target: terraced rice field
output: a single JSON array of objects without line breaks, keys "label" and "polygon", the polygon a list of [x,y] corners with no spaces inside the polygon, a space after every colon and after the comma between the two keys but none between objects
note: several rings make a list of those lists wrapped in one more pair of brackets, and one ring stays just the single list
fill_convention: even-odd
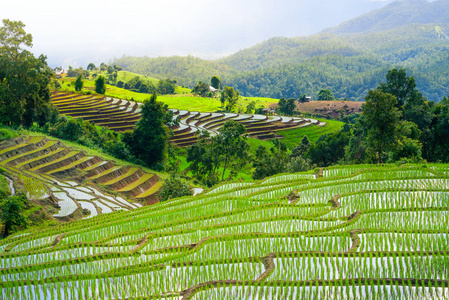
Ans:
[{"label": "terraced rice field", "polygon": [[[89,156],[80,151],[76,151],[68,148],[58,140],[53,140],[42,136],[30,137],[25,136],[0,143],[0,166],[8,170],[10,174],[16,177],[23,185],[29,199],[43,202],[49,201],[59,210],[53,217],[60,218],[70,218],[85,209],[91,213],[84,218],[90,218],[100,214],[109,213],[120,210],[130,210],[140,207],[144,204],[158,203],[157,194],[160,183],[156,174],[146,173],[139,167],[117,166],[112,162],[96,156]],[[116,197],[104,190],[115,191]],[[125,199],[134,199],[131,202]]]},{"label": "terraced rice field", "polygon": [[392,165],[374,166],[364,165],[324,169],[316,176],[309,174],[284,174],[261,181],[226,183],[198,196],[180,198],[127,212],[106,214],[38,232],[28,232],[0,241],[0,272],[2,276],[0,298],[7,299],[287,299],[449,299],[449,188],[448,165],[406,165],[399,167]]},{"label": "terraced rice field", "polygon": [[[196,142],[198,130],[207,130],[212,136],[217,134],[224,123],[228,120],[234,120],[241,123],[245,126],[250,137],[262,139],[269,139],[275,137],[275,132],[281,130],[303,127],[312,125],[319,126],[324,126],[327,124],[318,120],[278,116],[269,117],[264,115],[250,114],[220,113],[209,113],[191,112],[187,110],[182,110],[172,109],[176,118],[179,118],[179,126],[173,127],[174,135],[171,139],[172,142],[179,146],[183,147],[191,145]],[[52,101],[58,108],[61,113],[78,118],[83,118],[99,125],[108,127],[113,130],[119,131],[132,130],[135,124],[140,118],[140,107],[141,103],[107,97],[90,96],[64,93],[55,93],[52,97]]]}]

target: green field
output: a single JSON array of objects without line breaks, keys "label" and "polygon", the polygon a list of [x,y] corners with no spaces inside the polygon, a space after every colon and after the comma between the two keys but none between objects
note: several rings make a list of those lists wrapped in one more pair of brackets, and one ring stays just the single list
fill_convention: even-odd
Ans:
[{"label": "green field", "polygon": [[197,96],[189,95],[160,95],[156,100],[161,101],[168,105],[169,108],[174,108],[180,110],[185,110],[203,112],[215,112],[221,109],[221,102],[217,99],[209,98],[205,98]]},{"label": "green field", "polygon": [[[212,98],[202,97],[192,95],[190,89],[179,86],[176,86],[175,93],[174,95],[158,95],[158,100],[164,102],[171,108],[175,108],[181,110],[186,110],[204,112],[214,112],[223,110],[219,97]],[[150,97],[150,94],[140,93],[135,92],[107,84],[106,87],[107,87],[105,95],[111,97],[142,102]],[[250,102],[255,101],[257,109],[260,106],[268,107],[270,104],[277,103],[279,99],[266,98],[260,97],[245,97],[241,96],[235,108],[235,112],[246,112],[246,107]],[[137,76],[143,81],[151,82],[156,87],[159,80],[155,78],[147,77],[138,74],[125,71],[119,71],[118,74],[117,81],[122,81],[126,82]],[[58,80],[62,83],[61,91],[75,93],[74,82],[77,78],[70,78],[66,77]],[[90,78],[91,79],[84,79],[84,86],[83,90],[94,93],[95,87],[94,79]]]},{"label": "green field", "polygon": [[344,124],[343,122],[333,120],[321,119],[317,119],[328,124],[324,126],[314,126],[312,125],[301,128],[292,129],[290,130],[279,131],[276,133],[284,137],[283,141],[290,149],[298,145],[301,141],[304,135],[307,135],[311,142],[316,142],[321,136],[326,134],[333,133],[340,130]]},{"label": "green field", "polygon": [[212,299],[365,299],[368,294],[368,299],[449,299],[448,265],[449,181],[447,175],[448,165],[410,165],[399,167],[395,165],[360,165],[325,168],[317,179],[312,173],[283,174],[259,181],[227,182],[194,197],[184,197],[126,212],[115,212],[52,227],[21,232],[0,241],[2,280],[0,294],[1,299],[73,299],[73,294],[78,299],[165,299]]}]

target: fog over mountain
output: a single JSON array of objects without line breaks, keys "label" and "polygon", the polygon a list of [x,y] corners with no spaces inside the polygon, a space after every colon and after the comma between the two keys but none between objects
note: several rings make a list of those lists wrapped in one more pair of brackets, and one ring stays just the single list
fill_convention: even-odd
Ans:
[{"label": "fog over mountain", "polygon": [[192,87],[200,80],[207,81],[213,75],[219,75],[225,84],[236,88],[245,96],[298,98],[304,93],[314,98],[320,89],[330,89],[336,97],[362,101],[369,90],[385,79],[385,75],[392,67],[405,68],[409,74],[415,77],[420,91],[429,99],[438,101],[449,94],[449,17],[449,0],[441,0],[430,2],[423,0],[399,0],[383,7],[313,35],[292,37],[275,37],[249,47],[217,60],[204,60],[199,58],[174,56],[161,58],[125,56],[113,61],[127,70],[159,78],[172,78],[185,85]]},{"label": "fog over mountain", "polygon": [[111,58],[126,55],[152,57],[178,55],[193,55],[208,59],[222,57],[276,36],[288,37],[309,35],[385,5],[392,1],[352,0],[278,0],[229,0],[224,2],[216,0],[197,0],[187,1],[181,0],[125,1],[68,1],[46,0],[38,1],[26,0],[2,1],[0,12],[0,19],[22,20],[26,25],[26,30],[33,35],[34,41],[32,51],[36,54],[46,53],[50,66],[86,66],[90,62],[99,63],[103,61],[107,62]]}]

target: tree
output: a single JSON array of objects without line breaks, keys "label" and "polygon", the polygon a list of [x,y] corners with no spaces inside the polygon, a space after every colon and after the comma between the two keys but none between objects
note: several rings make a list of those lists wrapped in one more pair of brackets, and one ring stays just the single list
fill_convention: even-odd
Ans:
[{"label": "tree", "polygon": [[396,68],[389,70],[386,76],[387,82],[379,84],[378,89],[385,93],[389,93],[397,98],[397,102],[396,107],[401,108],[406,102],[406,101],[415,90],[416,84],[415,80],[413,76],[407,77],[405,69],[400,68],[400,69]]},{"label": "tree", "polygon": [[159,80],[158,87],[157,89],[159,93],[163,95],[166,94],[173,94],[175,93],[176,85],[176,81],[168,78],[166,79]]},{"label": "tree", "polygon": [[366,136],[368,147],[377,154],[378,163],[382,163],[382,156],[383,152],[393,150],[400,138],[400,119],[402,114],[397,107],[397,100],[395,96],[378,90],[370,90],[365,99],[365,103],[363,107],[363,114],[360,121]]},{"label": "tree", "polygon": [[301,94],[298,100],[298,101],[302,103],[307,101],[307,97],[306,94]]},{"label": "tree", "polygon": [[223,92],[222,91],[220,100],[223,106],[227,103],[226,110],[230,111],[234,110],[233,109],[237,103],[239,98],[239,92],[237,91],[235,91],[233,87],[225,86]]},{"label": "tree", "polygon": [[222,158],[223,165],[222,180],[224,180],[225,173],[228,168],[231,169],[231,173],[230,177],[237,174],[238,172],[247,162],[246,160],[248,156],[249,145],[246,140],[246,129],[241,123],[230,120],[225,122],[218,135],[212,138],[213,142],[217,145],[217,152]]},{"label": "tree", "polygon": [[197,85],[192,89],[192,93],[198,95],[199,95],[202,97],[206,97],[207,95],[210,91],[210,86],[206,83],[202,83],[204,82],[199,81]]},{"label": "tree", "polygon": [[135,156],[149,166],[155,168],[164,161],[167,147],[167,141],[170,136],[171,129],[170,128],[173,124],[173,115],[172,111],[168,110],[168,106],[156,100],[158,96],[154,93],[150,99],[144,101],[144,104],[141,111],[142,117],[136,124],[132,133],[124,137],[124,141]]},{"label": "tree", "polygon": [[0,52],[2,56],[4,55],[13,60],[13,61],[17,60],[18,56],[23,51],[22,46],[32,47],[32,35],[26,33],[24,29],[25,25],[22,21],[11,21],[8,19],[3,19],[3,27],[0,28]]},{"label": "tree", "polygon": [[295,100],[294,98],[291,98],[287,100],[285,98],[281,98],[278,103],[279,112],[282,114],[291,115],[293,115],[296,107]]},{"label": "tree", "polygon": [[139,89],[139,93],[153,93],[155,92],[155,88],[152,84],[147,82],[144,82],[140,85]]},{"label": "tree", "polygon": [[202,130],[198,136],[197,142],[188,148],[187,155],[187,162],[191,164],[189,164],[189,170],[193,173],[195,178],[208,186],[211,186],[215,184],[219,181],[217,170],[219,166],[219,162],[218,158],[215,154],[214,148],[215,146],[210,139],[210,135],[206,130]]},{"label": "tree", "polygon": [[351,137],[351,131],[344,131],[343,130],[330,134],[321,136],[315,144],[310,144],[309,148],[305,156],[310,159],[312,163],[317,165],[321,167],[326,167],[335,164],[339,163],[339,161],[344,159],[345,155],[345,149],[348,145]]},{"label": "tree", "polygon": [[37,58],[30,52],[22,49],[22,46],[32,47],[32,36],[26,33],[23,27],[25,26],[21,21],[15,21],[3,20],[4,27],[0,27],[0,123],[7,125],[21,125],[30,126],[36,121],[42,126],[47,122],[54,119],[54,115],[57,110],[50,101],[50,97],[51,93],[49,87],[54,75],[53,71],[49,68],[46,62],[46,57],[42,55]]},{"label": "tree", "polygon": [[180,177],[180,175],[176,173],[171,173],[169,178],[165,179],[163,184],[159,192],[159,200],[164,201],[175,198],[179,197],[192,195],[192,190],[188,183]]},{"label": "tree", "polygon": [[328,89],[323,89],[318,92],[318,100],[334,100],[334,96],[330,90]]},{"label": "tree", "polygon": [[106,64],[102,62],[100,65],[100,69],[102,72],[107,71],[108,67],[108,65],[106,65]]},{"label": "tree", "polygon": [[252,114],[254,111],[256,107],[256,102],[254,101],[252,101],[247,105],[246,110],[245,112],[249,114]]},{"label": "tree", "polygon": [[287,100],[283,97],[278,101],[278,105],[279,111],[281,114],[284,110],[287,104]]},{"label": "tree", "polygon": [[298,146],[295,146],[292,150],[291,157],[293,157],[304,156],[308,150],[310,146],[310,141],[307,135],[304,135],[303,138]]},{"label": "tree", "polygon": [[253,179],[262,179],[266,177],[285,172],[287,166],[289,162],[289,157],[287,151],[287,146],[283,142],[276,138],[277,139],[272,140],[273,145],[268,153],[266,148],[262,145],[257,148],[255,157],[253,159],[253,166],[255,169],[252,175]]},{"label": "tree", "polygon": [[95,64],[91,63],[89,63],[87,67],[87,70],[92,71],[96,69],[97,67],[96,68]]},{"label": "tree", "polygon": [[220,82],[221,82],[219,77],[215,75],[211,77],[211,86],[218,90],[219,88],[220,90]]},{"label": "tree", "polygon": [[17,195],[8,197],[1,201],[0,210],[0,219],[4,226],[4,231],[3,235],[8,236],[15,228],[20,227],[26,227],[27,223],[26,219],[23,213],[26,207],[26,202],[27,200],[24,194],[17,194]]},{"label": "tree", "polygon": [[75,90],[77,91],[81,91],[84,85],[84,83],[82,79],[82,75],[79,75],[75,82]]},{"label": "tree", "polygon": [[291,158],[289,163],[287,164],[286,169],[287,172],[292,173],[301,172],[306,171],[311,169],[311,165],[310,160],[305,158],[302,156],[296,156],[298,157]]},{"label": "tree", "polygon": [[114,64],[114,66],[113,66],[116,71],[121,71],[122,69],[123,68]]},{"label": "tree", "polygon": [[[220,177],[222,181],[225,179],[226,170],[231,170],[228,179],[235,177],[239,171],[247,164],[249,146],[246,140],[246,129],[242,124],[229,120],[222,127],[219,134],[209,139],[209,134],[203,131],[200,135],[197,143],[191,146],[188,151],[187,161],[190,163],[189,168],[195,175],[197,179],[210,186],[218,182]],[[222,168],[221,175],[218,168]]]},{"label": "tree", "polygon": [[95,80],[95,92],[99,94],[105,94],[106,90],[106,88],[105,77],[101,75]]}]

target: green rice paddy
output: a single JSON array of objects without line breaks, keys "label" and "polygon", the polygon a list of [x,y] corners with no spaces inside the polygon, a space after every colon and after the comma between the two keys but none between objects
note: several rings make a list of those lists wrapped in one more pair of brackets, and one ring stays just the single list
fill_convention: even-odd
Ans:
[{"label": "green rice paddy", "polygon": [[402,166],[386,165],[337,166],[325,169],[317,175],[312,173],[282,174],[259,181],[227,182],[194,197],[184,197],[126,212],[115,212],[38,231],[26,231],[0,241],[0,272],[2,277],[0,297],[6,299],[162,299],[425,299],[447,299],[449,295],[449,238],[449,188],[448,165],[438,164],[416,165],[408,164]]}]

